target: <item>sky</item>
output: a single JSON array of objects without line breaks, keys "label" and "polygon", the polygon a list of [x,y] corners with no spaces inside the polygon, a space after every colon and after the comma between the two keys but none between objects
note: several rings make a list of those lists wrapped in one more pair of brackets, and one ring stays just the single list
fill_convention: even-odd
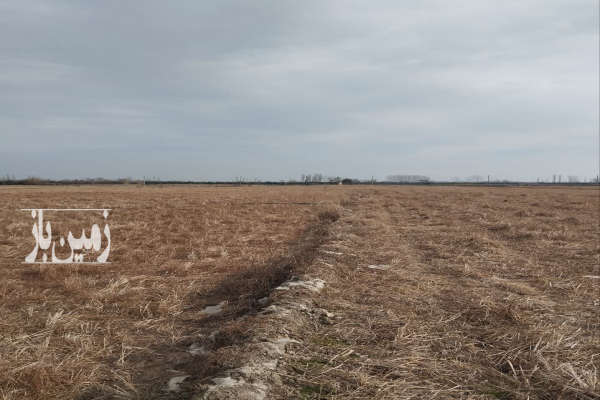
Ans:
[{"label": "sky", "polygon": [[591,0],[418,1],[286,0],[244,1],[60,1],[0,0],[0,175],[33,176],[48,178],[123,177],[191,180],[268,179],[298,179],[301,174],[320,172],[326,176],[384,179],[389,174],[421,174],[438,180],[478,175],[500,179],[536,180],[558,174],[592,178],[599,170],[599,1]]}]

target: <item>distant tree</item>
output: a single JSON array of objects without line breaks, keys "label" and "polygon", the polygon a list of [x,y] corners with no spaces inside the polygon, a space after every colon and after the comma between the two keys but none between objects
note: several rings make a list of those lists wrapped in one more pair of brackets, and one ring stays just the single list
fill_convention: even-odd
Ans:
[{"label": "distant tree", "polygon": [[25,180],[25,184],[30,185],[38,185],[43,183],[43,181],[41,178],[34,176],[30,176]]},{"label": "distant tree", "polygon": [[577,183],[579,182],[579,178],[578,177],[573,175],[569,175],[568,178],[568,182],[571,183]]}]

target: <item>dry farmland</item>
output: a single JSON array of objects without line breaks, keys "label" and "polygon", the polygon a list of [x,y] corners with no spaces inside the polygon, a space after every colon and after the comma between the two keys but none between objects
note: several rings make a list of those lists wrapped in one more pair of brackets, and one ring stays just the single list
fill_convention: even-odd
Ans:
[{"label": "dry farmland", "polygon": [[[126,186],[0,187],[0,399],[226,399],[411,399],[594,399],[600,397],[600,249],[600,190],[588,187],[298,186]],[[108,221],[111,231],[110,264],[23,264],[24,257],[33,249],[32,217],[20,208],[105,208],[112,208]],[[56,235],[89,229],[90,222],[75,213],[46,214]]]}]

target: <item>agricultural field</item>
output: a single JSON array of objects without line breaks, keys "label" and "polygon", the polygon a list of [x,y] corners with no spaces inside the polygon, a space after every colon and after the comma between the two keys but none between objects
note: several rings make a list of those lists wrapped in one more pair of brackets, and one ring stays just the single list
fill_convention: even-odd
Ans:
[{"label": "agricultural field", "polygon": [[[475,187],[350,185],[346,186],[170,186],[117,185],[113,186],[47,186],[0,187],[0,399],[429,399],[594,399],[600,397],[600,193],[597,187]],[[35,245],[32,216],[22,208],[110,208],[111,249],[108,264],[28,264],[23,262]],[[52,223],[53,235],[89,231],[91,221],[75,213],[47,213],[43,216]]]}]

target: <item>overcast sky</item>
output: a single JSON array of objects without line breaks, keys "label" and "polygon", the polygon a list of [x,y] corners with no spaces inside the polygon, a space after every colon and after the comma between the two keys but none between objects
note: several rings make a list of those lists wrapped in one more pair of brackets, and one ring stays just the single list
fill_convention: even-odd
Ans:
[{"label": "overcast sky", "polygon": [[298,178],[302,173],[383,178],[389,174],[424,174],[436,179],[480,175],[513,179],[550,178],[554,173],[589,178],[598,173],[599,125],[599,4],[597,0],[435,1],[202,1],[57,1],[0,0],[0,173],[51,178],[153,176],[165,179]]}]

